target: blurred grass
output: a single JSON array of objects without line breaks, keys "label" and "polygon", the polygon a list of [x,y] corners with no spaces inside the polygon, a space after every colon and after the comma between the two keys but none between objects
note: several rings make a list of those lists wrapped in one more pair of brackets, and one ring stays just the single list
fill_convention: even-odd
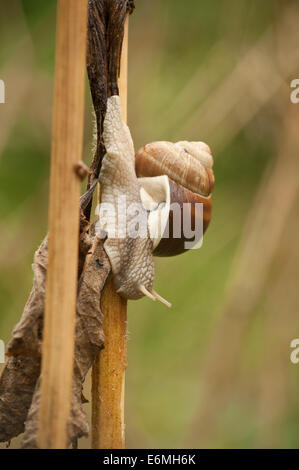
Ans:
[{"label": "blurred grass", "polygon": [[[289,343],[281,343],[285,374],[280,377],[282,389],[287,388],[287,405],[281,408],[281,415],[274,425],[265,426],[261,421],[261,378],[271,362],[271,358],[265,363],[265,342],[271,331],[272,306],[263,299],[272,285],[269,278],[256,305],[239,354],[237,375],[229,384],[229,399],[225,401],[204,443],[196,421],[200,409],[206,405],[203,389],[203,373],[213,333],[218,327],[228,289],[227,285],[252,204],[265,171],[275,161],[282,117],[281,108],[277,106],[277,94],[260,106],[256,114],[225,143],[214,132],[204,135],[204,119],[198,123],[191,119],[223,82],[233,74],[236,66],[276,21],[284,6],[296,2],[229,0],[207,2],[171,0],[138,1],[130,22],[129,78],[129,124],[137,149],[145,143],[156,140],[208,139],[209,146],[217,148],[215,159],[216,180],[213,219],[201,249],[176,258],[156,260],[156,285],[163,296],[173,302],[173,309],[169,310],[146,299],[129,304],[128,362],[126,392],[127,447],[255,447],[266,446],[298,447],[298,379],[295,366],[289,362]],[[7,342],[14,325],[20,316],[32,282],[31,265],[33,254],[47,230],[47,202],[51,123],[51,109],[55,48],[55,0],[11,0],[0,5],[0,74],[7,86],[7,103],[0,107],[1,124],[0,133],[0,264],[0,336]],[[87,86],[85,145],[85,161],[90,162],[92,131],[91,104]],[[298,324],[294,321],[297,298],[288,317],[291,339],[298,337]],[[236,122],[246,113],[241,96],[238,109],[234,110]],[[278,254],[278,262],[288,256],[288,244],[285,240],[287,250]],[[270,396],[273,383],[263,384]],[[226,348],[230,348],[230,337],[223,340]],[[255,81],[255,71],[248,70],[252,74],[251,83]],[[86,384],[86,393],[89,397],[89,378]],[[222,368],[220,355],[217,367]],[[86,439],[80,445],[88,446]]]}]

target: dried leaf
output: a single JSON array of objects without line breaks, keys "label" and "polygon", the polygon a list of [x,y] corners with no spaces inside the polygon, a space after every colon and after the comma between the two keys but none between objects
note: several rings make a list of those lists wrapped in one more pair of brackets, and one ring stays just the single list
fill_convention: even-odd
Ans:
[{"label": "dried leaf", "polygon": [[7,353],[10,357],[5,367],[0,379],[0,442],[6,441],[11,439],[24,431],[24,425],[31,402],[37,380],[40,374],[40,364],[41,340],[45,294],[45,286],[47,262],[47,257],[48,237],[46,237],[35,254],[33,267],[34,277],[32,290],[26,305],[21,319],[14,329],[12,339],[9,344]]},{"label": "dried leaf", "polygon": [[[77,306],[74,369],[74,375],[72,393],[71,415],[68,424],[68,440],[69,445],[77,441],[80,437],[87,436],[89,431],[86,415],[82,405],[83,385],[86,376],[100,350],[104,345],[104,334],[102,324],[102,313],[100,307],[100,296],[111,269],[109,260],[103,248],[102,242],[96,238],[94,242],[91,256],[86,263],[79,282],[79,288]],[[26,423],[25,433],[22,444],[22,448],[38,448],[37,442],[39,409],[40,403],[40,383],[38,383],[32,402]]]}]

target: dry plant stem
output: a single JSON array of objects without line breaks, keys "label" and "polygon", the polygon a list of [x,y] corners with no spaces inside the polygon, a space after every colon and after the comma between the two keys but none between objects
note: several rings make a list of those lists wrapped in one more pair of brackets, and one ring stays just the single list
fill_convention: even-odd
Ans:
[{"label": "dry plant stem", "polygon": [[115,291],[112,281],[110,280],[107,284],[102,295],[101,308],[104,315],[103,325],[105,336],[105,347],[98,356],[94,364],[92,374],[92,448],[110,449],[121,449],[125,447],[124,424],[124,395],[126,360],[127,305],[126,301],[118,296]]},{"label": "dry plant stem", "polygon": [[[125,447],[124,402],[125,373],[127,360],[126,356],[127,352],[126,342],[127,324],[127,302],[116,293],[111,278],[103,291],[101,307],[104,317],[103,323],[106,341],[104,350],[102,350],[95,362],[92,375],[92,448],[107,449],[121,449]],[[123,117],[126,121],[127,113],[127,85],[128,31],[129,15],[127,14],[125,22],[119,84],[120,97],[122,101]]]},{"label": "dry plant stem", "polygon": [[128,92],[127,94],[128,86],[128,47],[129,25],[129,14],[127,13],[125,22],[124,27],[124,34],[122,50],[120,64],[120,75],[118,84],[119,90],[119,95],[121,99],[122,109],[122,113],[123,121],[127,123],[127,102]]},{"label": "dry plant stem", "polygon": [[54,111],[52,145],[49,215],[49,262],[47,276],[42,368],[41,399],[38,444],[40,448],[65,448],[67,444],[67,422],[70,412],[73,368],[76,300],[77,288],[80,180],[73,169],[76,163],[81,160],[83,136],[84,94],[84,75],[85,71],[88,0],[59,0],[58,5]]},{"label": "dry plant stem", "polygon": [[[118,79],[120,70],[121,52],[126,12],[132,13],[134,9],[134,0],[89,0],[88,37],[87,68],[96,122],[96,133],[97,141],[93,160],[91,166],[92,173],[89,178],[88,185],[88,189],[99,175],[102,160],[105,154],[105,148],[102,137],[103,126],[106,110],[107,96],[113,94],[118,94]],[[91,203],[84,210],[86,217],[90,219]]]}]

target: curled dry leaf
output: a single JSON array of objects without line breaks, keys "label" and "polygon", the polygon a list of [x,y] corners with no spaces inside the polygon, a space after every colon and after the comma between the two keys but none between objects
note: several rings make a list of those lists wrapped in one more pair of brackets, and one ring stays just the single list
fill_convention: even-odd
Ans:
[{"label": "curled dry leaf", "polygon": [[10,357],[2,374],[0,384],[0,442],[9,441],[24,431],[24,423],[26,419],[28,411],[30,407],[37,380],[40,373],[40,358],[27,357],[22,356],[18,357]]},{"label": "curled dry leaf", "polygon": [[[23,442],[23,447],[37,448],[37,427],[40,393],[39,382],[41,359],[41,349],[43,318],[45,299],[45,287],[48,256],[48,237],[46,237],[35,254],[33,267],[34,275],[33,287],[20,321],[14,329],[12,338],[8,346],[8,361],[0,379],[0,442],[7,441],[25,431]],[[103,249],[101,241],[97,239],[94,242],[91,255],[84,265],[84,261],[91,246],[91,241],[87,233],[88,227],[86,220],[82,215],[80,226],[80,243],[79,270],[80,274],[76,322],[74,377],[72,396],[72,410],[69,425],[69,438],[70,442],[88,433],[88,426],[85,413],[82,407],[82,390],[84,379],[96,356],[104,343],[104,335],[102,327],[102,314],[100,308],[100,293],[103,288],[110,271],[109,261]]]},{"label": "curled dry leaf", "polygon": [[13,336],[8,346],[7,354],[9,358],[0,379],[0,442],[6,441],[18,435],[24,431],[24,425],[31,402],[37,380],[40,374],[40,369],[41,337],[45,296],[45,286],[47,263],[48,236],[46,237],[35,254],[33,266],[34,276],[33,287],[28,300],[25,306],[21,320],[16,326],[13,332]]},{"label": "curled dry leaf", "polygon": [[[68,434],[69,444],[76,442],[78,438],[88,435],[89,429],[85,412],[82,407],[83,385],[86,375],[100,350],[104,345],[104,334],[102,324],[102,313],[100,307],[100,296],[110,271],[110,264],[101,242],[97,237],[94,241],[91,255],[86,261],[79,283],[76,324],[74,375],[72,393],[71,415],[68,425]],[[38,420],[40,400],[40,380],[37,385],[27,419],[25,433],[22,444],[22,448],[37,448]]]}]

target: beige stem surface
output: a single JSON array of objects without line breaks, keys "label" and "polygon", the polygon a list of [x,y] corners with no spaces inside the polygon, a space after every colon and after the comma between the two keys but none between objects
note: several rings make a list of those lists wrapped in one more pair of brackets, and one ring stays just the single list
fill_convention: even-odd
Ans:
[{"label": "beige stem surface", "polygon": [[[116,293],[111,278],[103,292],[101,305],[104,316],[105,348],[100,353],[94,365],[92,375],[92,448],[101,449],[123,449],[125,445],[124,402],[125,376],[127,357],[126,335],[127,331],[127,302]],[[127,121],[127,93],[128,45],[129,15],[127,15],[124,30],[124,37],[122,50],[119,89],[122,104],[123,120]]]},{"label": "beige stem surface", "polygon": [[65,448],[67,444],[67,422],[70,411],[74,347],[74,333],[76,304],[78,257],[79,213],[80,180],[74,171],[74,166],[82,157],[86,48],[88,0],[58,0],[56,60],[51,164],[49,215],[49,263],[47,275],[45,318],[43,346],[41,401],[38,444],[40,448]]}]

